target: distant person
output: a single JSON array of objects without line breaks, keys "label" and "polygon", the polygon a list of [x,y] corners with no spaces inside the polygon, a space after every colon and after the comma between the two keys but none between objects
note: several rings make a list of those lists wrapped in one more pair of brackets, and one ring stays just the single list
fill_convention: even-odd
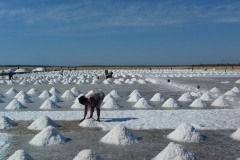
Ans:
[{"label": "distant person", "polygon": [[11,71],[10,70],[8,74],[9,78],[9,82],[13,77],[13,72]]},{"label": "distant person", "polygon": [[192,72],[194,68],[193,67],[192,65]]},{"label": "distant person", "polygon": [[149,69],[150,70],[152,70],[151,66]]},{"label": "distant person", "polygon": [[225,72],[226,74],[227,67],[225,65]]},{"label": "distant person", "polygon": [[61,76],[63,76],[63,71],[62,66],[60,72]]},{"label": "distant person", "polygon": [[105,75],[106,80],[108,77],[108,70],[106,69],[104,69]]},{"label": "distant person", "polygon": [[234,67],[232,65],[232,70],[234,70]]},{"label": "distant person", "polygon": [[82,97],[78,98],[80,104],[84,105],[85,107],[84,111],[84,115],[83,119],[80,120],[80,123],[85,119],[87,114],[88,108],[88,106],[91,106],[91,110],[89,118],[92,118],[95,107],[97,110],[97,121],[101,122],[100,121],[100,109],[101,103],[102,103],[105,96],[105,94],[101,91],[96,91],[85,97],[86,96],[80,96]]},{"label": "distant person", "polygon": [[197,89],[200,89],[200,87],[201,86],[197,85]]}]

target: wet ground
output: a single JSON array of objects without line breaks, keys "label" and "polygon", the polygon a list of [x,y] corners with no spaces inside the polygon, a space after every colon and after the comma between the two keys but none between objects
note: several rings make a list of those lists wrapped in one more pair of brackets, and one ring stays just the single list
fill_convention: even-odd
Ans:
[{"label": "wet ground", "polygon": [[[171,141],[164,136],[168,134],[173,130],[131,130],[135,136],[142,138],[138,143],[127,146],[118,146],[101,143],[100,140],[107,132],[102,131],[101,129],[90,129],[79,127],[77,121],[55,121],[62,126],[57,130],[64,136],[71,139],[67,143],[55,146],[42,147],[38,147],[27,144],[39,131],[32,131],[25,128],[31,124],[31,122],[22,121],[18,121],[18,126],[12,129],[0,131],[6,133],[10,133],[12,136],[10,143],[12,144],[6,157],[8,157],[19,149],[23,149],[28,153],[36,160],[72,160],[82,149],[92,149],[104,159],[109,160],[150,160],[163,150]],[[235,130],[217,130],[215,131],[200,131],[201,134],[207,137],[206,140],[199,143],[183,143],[175,142],[182,145],[200,159],[205,160],[233,160],[240,157],[240,141],[235,141],[228,136]]]}]

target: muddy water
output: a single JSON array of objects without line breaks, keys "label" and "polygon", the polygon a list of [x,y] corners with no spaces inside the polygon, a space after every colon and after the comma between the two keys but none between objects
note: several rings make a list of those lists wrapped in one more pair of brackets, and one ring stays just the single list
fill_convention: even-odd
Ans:
[{"label": "muddy water", "polygon": [[[9,133],[12,135],[11,144],[12,145],[6,158],[13,154],[16,150],[21,149],[25,150],[28,153],[36,160],[72,160],[78,153],[78,152],[84,149],[92,149],[104,159],[108,160],[150,160],[165,148],[171,141],[164,137],[173,130],[132,130],[133,133],[142,139],[138,143],[128,146],[117,146],[100,143],[100,139],[108,132],[104,132],[100,129],[89,129],[78,127],[78,121],[55,121],[62,126],[58,130],[62,135],[71,139],[71,140],[64,144],[56,146],[40,147],[31,146],[27,143],[40,131],[32,131],[25,128],[32,122],[19,121],[17,127],[9,130],[1,130],[1,132]],[[200,159],[207,160],[233,160],[240,156],[240,141],[232,140],[229,136],[234,130],[221,130],[219,131],[200,131],[201,134],[207,137],[205,141],[196,144],[192,143],[177,143],[182,145]]]}]

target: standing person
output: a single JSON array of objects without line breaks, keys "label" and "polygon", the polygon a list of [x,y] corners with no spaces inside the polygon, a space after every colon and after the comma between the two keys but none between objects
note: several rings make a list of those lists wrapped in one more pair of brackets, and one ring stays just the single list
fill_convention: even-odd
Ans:
[{"label": "standing person", "polygon": [[60,72],[61,76],[63,76],[63,71],[62,66]]},{"label": "standing person", "polygon": [[80,123],[85,119],[87,114],[88,108],[88,106],[91,106],[91,109],[89,118],[92,118],[95,107],[97,110],[97,121],[101,122],[100,121],[100,109],[101,103],[102,103],[105,96],[105,94],[101,91],[96,91],[85,97],[86,96],[80,96],[82,97],[78,98],[80,104],[84,105],[85,107],[84,111],[84,115],[83,119],[80,120]]},{"label": "standing person", "polygon": [[13,75],[12,71],[9,71],[8,75],[9,77],[9,82],[12,78],[12,74]]}]

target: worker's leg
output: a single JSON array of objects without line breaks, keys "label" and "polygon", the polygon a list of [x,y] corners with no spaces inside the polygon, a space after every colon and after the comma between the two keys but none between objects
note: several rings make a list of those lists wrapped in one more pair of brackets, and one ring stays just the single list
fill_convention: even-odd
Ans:
[{"label": "worker's leg", "polygon": [[97,121],[101,122],[100,121],[100,108],[97,108]]},{"label": "worker's leg", "polygon": [[88,118],[92,118],[94,110],[94,107],[92,105],[91,108],[90,117]]}]

